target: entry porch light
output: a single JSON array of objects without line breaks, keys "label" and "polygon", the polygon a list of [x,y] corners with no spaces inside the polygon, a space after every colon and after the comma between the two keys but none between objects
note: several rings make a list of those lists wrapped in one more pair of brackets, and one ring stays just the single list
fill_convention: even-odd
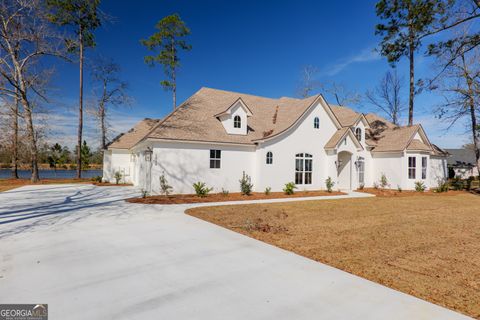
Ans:
[{"label": "entry porch light", "polygon": [[145,159],[145,161],[150,162],[151,162],[152,158],[153,151],[152,150],[150,147],[146,147],[148,148],[144,151]]}]

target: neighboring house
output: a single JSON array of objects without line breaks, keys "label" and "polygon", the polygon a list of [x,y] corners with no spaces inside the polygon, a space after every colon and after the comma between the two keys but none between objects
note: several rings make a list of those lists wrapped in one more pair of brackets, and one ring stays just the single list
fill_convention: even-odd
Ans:
[{"label": "neighboring house", "polygon": [[449,169],[453,170],[454,176],[463,179],[467,179],[472,176],[474,177],[479,176],[479,172],[476,163],[475,154],[474,150],[470,149],[445,149],[450,155],[447,160]]},{"label": "neighboring house", "polygon": [[299,190],[312,190],[325,189],[325,180],[330,176],[335,183],[334,189],[351,190],[362,186],[371,187],[385,174],[391,188],[414,189],[414,181],[423,181],[427,187],[435,186],[447,176],[446,155],[442,150],[430,143],[421,125],[399,127],[374,114],[362,114],[345,107],[330,105],[319,95],[304,99],[286,98],[273,99],[203,87],[163,120],[144,119],[131,130],[113,141],[104,155],[104,180],[113,181],[114,172],[119,171],[125,176],[125,181],[156,194],[159,190],[159,178],[163,173],[176,193],[193,193],[192,183],[200,181],[214,188],[214,192],[220,192],[222,188],[231,192],[239,192],[239,180],[244,172],[251,177],[255,191],[262,192],[269,186],[274,191],[281,191],[287,182],[295,182]]}]

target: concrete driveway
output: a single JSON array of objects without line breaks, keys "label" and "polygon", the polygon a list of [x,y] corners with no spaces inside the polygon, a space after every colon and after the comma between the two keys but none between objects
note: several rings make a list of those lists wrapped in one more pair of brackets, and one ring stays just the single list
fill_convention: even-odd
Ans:
[{"label": "concrete driveway", "polygon": [[0,194],[0,303],[49,303],[49,319],[336,319],[467,319],[462,315],[327,266],[183,214],[184,206],[139,205],[126,203],[122,199],[137,193],[132,187],[96,187],[89,185],[45,185],[25,187]]}]

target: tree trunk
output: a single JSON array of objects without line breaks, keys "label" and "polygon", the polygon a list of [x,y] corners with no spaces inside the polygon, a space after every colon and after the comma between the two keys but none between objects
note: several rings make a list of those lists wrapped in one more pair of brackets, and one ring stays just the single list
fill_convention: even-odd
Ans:
[{"label": "tree trunk", "polygon": [[171,43],[172,55],[172,82],[173,88],[172,86],[173,100],[173,110],[177,109],[176,108],[176,63],[176,54],[175,45],[175,41],[172,37]]},{"label": "tree trunk", "polygon": [[16,91],[14,100],[13,119],[13,125],[12,158],[12,163],[11,176],[14,180],[19,178],[18,171],[18,132],[19,128],[18,123],[19,105],[18,96],[18,89],[14,90]]},{"label": "tree trunk", "polygon": [[415,92],[414,71],[414,50],[415,52],[414,43],[414,37],[412,28],[410,28],[409,41],[409,62],[410,66],[409,71],[409,84],[410,88],[409,97],[409,108],[408,125],[411,126],[413,125],[414,99]]},{"label": "tree trunk", "polygon": [[173,110],[177,109],[176,108],[176,81],[175,70],[173,73]]},{"label": "tree trunk", "polygon": [[24,107],[26,124],[27,124],[27,132],[29,137],[30,145],[31,161],[32,167],[31,182],[35,183],[40,180],[39,176],[38,165],[38,153],[36,135],[34,129],[32,111],[27,99],[24,95],[22,98],[22,103]]},{"label": "tree trunk", "polygon": [[77,147],[77,174],[76,176],[79,180],[81,177],[82,168],[81,149],[82,143],[83,121],[83,50],[84,52],[83,43],[83,32],[82,27],[80,27],[79,36],[79,115]]}]

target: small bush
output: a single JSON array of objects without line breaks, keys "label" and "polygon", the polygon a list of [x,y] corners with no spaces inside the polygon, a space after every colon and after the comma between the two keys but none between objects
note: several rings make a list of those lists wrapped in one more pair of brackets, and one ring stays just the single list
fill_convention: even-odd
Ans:
[{"label": "small bush", "polygon": [[384,189],[389,186],[388,180],[385,174],[383,172],[381,175],[380,181],[380,185],[382,189]]},{"label": "small bush", "polygon": [[149,192],[147,190],[143,189],[141,189],[141,192],[142,198],[147,198],[145,197],[149,196]]},{"label": "small bush", "polygon": [[229,195],[229,191],[223,188],[222,189],[221,194],[226,197],[227,196]]},{"label": "small bush", "polygon": [[448,192],[449,190],[449,185],[448,180],[443,179],[439,179],[437,185],[437,186],[434,191],[440,193],[444,192]]},{"label": "small bush", "polygon": [[426,189],[425,183],[422,181],[416,181],[415,184],[415,190],[418,192],[424,192]]},{"label": "small bush", "polygon": [[402,192],[403,190],[401,186],[399,185],[397,185],[397,188],[398,192]]},{"label": "small bush", "polygon": [[213,188],[206,187],[206,183],[202,182],[198,182],[193,184],[193,188],[195,189],[195,192],[198,197],[206,197],[211,190],[212,192]]},{"label": "small bush", "polygon": [[376,182],[373,183],[373,188],[375,189],[379,189],[379,184]]},{"label": "small bush", "polygon": [[239,180],[240,184],[240,189],[242,194],[245,195],[251,195],[253,188],[253,183],[252,185],[251,180],[250,176],[249,176],[243,172],[243,174],[242,179]]},{"label": "small bush", "polygon": [[270,195],[271,191],[271,187],[266,187],[265,192],[264,190],[265,195]]},{"label": "small bush", "polygon": [[332,179],[331,177],[328,177],[325,182],[327,191],[330,193],[331,193],[333,188],[335,184]]},{"label": "small bush", "polygon": [[98,183],[101,183],[102,181],[102,176],[95,176],[91,178],[91,181]]},{"label": "small bush", "polygon": [[464,186],[463,182],[459,177],[455,177],[454,179],[453,177],[451,184],[454,190],[463,190]]},{"label": "small bush", "polygon": [[297,189],[297,187],[294,182],[290,182],[286,183],[284,188],[283,189],[284,193],[288,195],[293,195],[294,193],[294,189]]},{"label": "small bush", "polygon": [[159,178],[160,187],[160,191],[162,195],[168,196],[173,189],[173,187],[169,185],[167,180],[164,174],[162,174]]},{"label": "small bush", "polygon": [[123,176],[121,172],[120,171],[116,171],[114,175],[114,178],[117,185],[119,184]]},{"label": "small bush", "polygon": [[358,188],[359,190],[363,190],[365,186],[363,183],[361,183]]}]

